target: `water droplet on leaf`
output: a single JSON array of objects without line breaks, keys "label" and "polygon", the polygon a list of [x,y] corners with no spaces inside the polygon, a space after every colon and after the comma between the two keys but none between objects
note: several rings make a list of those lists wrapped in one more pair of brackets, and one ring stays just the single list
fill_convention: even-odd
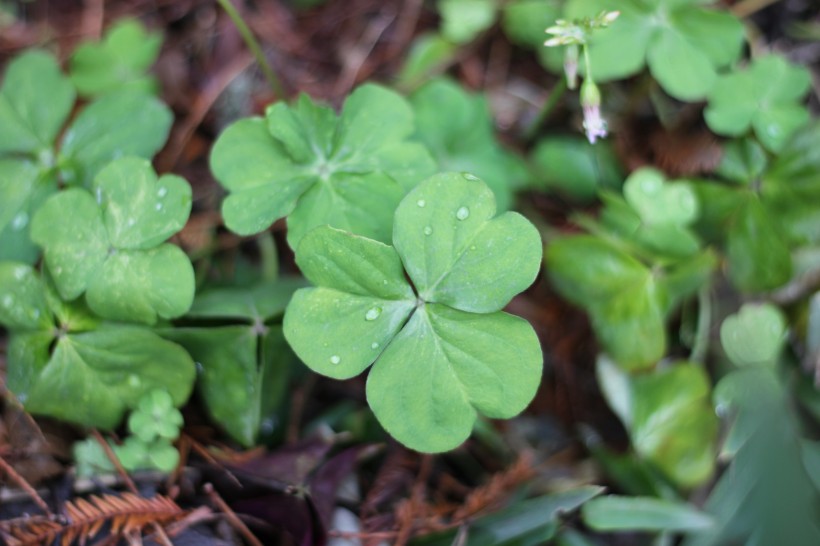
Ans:
[{"label": "water droplet on leaf", "polygon": [[475,181],[480,179],[474,175],[470,173],[463,173],[463,176],[466,180]]},{"label": "water droplet on leaf", "polygon": [[11,295],[5,295],[2,300],[2,303],[3,307],[7,308],[11,307],[13,303],[13,299]]},{"label": "water droplet on leaf", "polygon": [[137,375],[131,374],[128,378],[128,382],[129,386],[136,388],[140,386],[141,385],[141,381],[139,377]]},{"label": "water droplet on leaf", "polygon": [[426,205],[426,201],[423,199],[419,199],[417,202],[417,206],[421,208],[424,208]]},{"label": "water droplet on leaf", "polygon": [[380,315],[382,311],[382,309],[378,307],[373,307],[367,311],[365,315],[365,319],[368,321],[372,321],[377,319]]},{"label": "water droplet on leaf", "polygon": [[26,267],[19,267],[15,268],[14,272],[14,276],[16,280],[21,280],[25,277],[28,270]]},{"label": "water droplet on leaf", "polygon": [[97,187],[95,191],[95,194],[96,200],[98,204],[102,204],[103,197],[101,188]]},{"label": "water droplet on leaf", "polygon": [[13,230],[18,231],[22,230],[29,222],[29,215],[24,211],[22,211],[16,215],[11,222],[11,226]]},{"label": "water droplet on leaf", "polygon": [[379,344],[378,342],[373,342],[371,345],[371,349],[378,349],[380,345]]},{"label": "water droplet on leaf", "polygon": [[163,206],[161,203],[157,203],[155,206],[155,210],[159,211],[162,210]]},{"label": "water droplet on leaf", "polygon": [[157,194],[159,198],[163,198],[167,195],[168,191],[169,190],[165,187],[160,187],[157,192]]},{"label": "water droplet on leaf", "polygon": [[462,221],[468,218],[470,214],[470,212],[468,208],[463,206],[456,211],[456,216],[458,220],[462,220]]},{"label": "water droplet on leaf", "polygon": [[332,355],[330,358],[330,363],[335,365],[339,364],[341,360],[339,356],[337,355]]},{"label": "water droplet on leaf", "polygon": [[423,233],[428,236],[431,235],[433,230],[432,229],[430,226],[426,226],[423,230]]}]

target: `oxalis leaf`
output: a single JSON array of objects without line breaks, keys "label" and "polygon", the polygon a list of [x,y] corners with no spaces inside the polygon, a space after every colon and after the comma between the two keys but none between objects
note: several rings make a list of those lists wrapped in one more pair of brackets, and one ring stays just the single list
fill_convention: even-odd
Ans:
[{"label": "oxalis leaf", "polygon": [[193,269],[186,255],[177,247],[163,242],[182,228],[190,213],[191,201],[191,187],[180,177],[167,174],[157,179],[149,161],[130,157],[113,161],[95,177],[94,194],[83,189],[73,188],[50,197],[39,210],[32,221],[31,233],[33,241],[44,248],[46,264],[63,299],[72,300],[85,292],[89,307],[102,317],[117,320],[127,320],[152,324],[160,317],[171,318],[185,313],[192,303],[194,290]]},{"label": "oxalis leaf", "polygon": [[525,320],[499,311],[536,278],[542,253],[539,233],[520,215],[510,212],[497,216],[492,190],[473,176],[446,172],[422,182],[402,200],[395,214],[392,246],[329,227],[318,227],[303,238],[295,257],[303,273],[317,287],[298,290],[285,313],[284,334],[298,356],[314,371],[338,379],[354,377],[373,364],[367,383],[367,398],[377,418],[388,432],[408,447],[428,453],[454,449],[470,435],[477,411],[494,418],[509,418],[523,410],[535,394],[541,372],[542,358],[538,338]]},{"label": "oxalis leaf", "polygon": [[288,243],[295,248],[301,238],[313,227],[327,224],[385,242],[390,242],[392,212],[402,197],[417,181],[435,172],[435,163],[423,145],[407,141],[414,130],[412,109],[401,96],[385,88],[368,83],[350,94],[338,118],[331,108],[317,105],[304,94],[293,107],[281,102],[268,107],[265,119],[255,118],[240,120],[225,130],[214,146],[211,158],[211,167],[217,179],[230,193],[221,207],[228,228],[243,235],[261,232],[278,218],[288,216]]},{"label": "oxalis leaf", "polygon": [[101,324],[75,303],[68,304],[56,298],[30,266],[4,261],[0,266],[0,323],[10,330],[7,364],[7,385],[29,412],[46,415],[86,426],[112,428],[118,424],[126,410],[134,407],[144,394],[154,389],[166,390],[177,407],[189,398],[195,375],[194,362],[180,346],[162,339],[150,330],[135,326]]}]

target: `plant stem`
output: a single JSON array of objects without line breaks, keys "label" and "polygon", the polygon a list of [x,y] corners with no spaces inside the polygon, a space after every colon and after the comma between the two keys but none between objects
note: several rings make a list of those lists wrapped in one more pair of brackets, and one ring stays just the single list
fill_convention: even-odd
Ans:
[{"label": "plant stem", "polygon": [[271,66],[268,62],[258,42],[240,14],[230,0],[216,0],[223,9],[235,25],[247,47],[255,57],[258,64],[270,87],[278,98],[285,98],[284,89],[282,85]]},{"label": "plant stem", "polygon": [[711,304],[711,292],[709,284],[702,286],[698,293],[698,312],[694,343],[690,354],[689,361],[703,363],[706,357],[708,350],[711,326],[711,317],[712,313]]},{"label": "plant stem", "polygon": [[568,86],[565,78],[561,78],[557,84],[553,88],[551,93],[538,113],[536,118],[525,131],[525,140],[530,141],[535,137],[544,120],[548,118],[568,89]]},{"label": "plant stem", "polygon": [[259,235],[256,240],[260,253],[262,265],[262,276],[265,281],[271,282],[276,280],[278,276],[279,264],[276,245],[272,235],[269,231]]}]

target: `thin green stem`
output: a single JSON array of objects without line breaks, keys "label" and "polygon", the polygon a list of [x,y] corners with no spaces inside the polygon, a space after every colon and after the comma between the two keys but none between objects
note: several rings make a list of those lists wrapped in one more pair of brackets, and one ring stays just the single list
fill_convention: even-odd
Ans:
[{"label": "thin green stem", "polygon": [[262,233],[257,237],[256,242],[260,252],[262,267],[262,276],[265,281],[271,282],[277,280],[279,269],[279,261],[275,242],[271,232],[267,231]]},{"label": "thin green stem", "polygon": [[568,85],[566,79],[562,78],[553,88],[551,93],[538,113],[536,118],[525,131],[525,140],[530,141],[537,135],[539,129],[543,123],[549,116],[555,108],[568,89]]},{"label": "thin green stem", "polygon": [[694,362],[703,363],[707,355],[710,337],[712,316],[711,287],[707,283],[698,291],[698,312],[694,343],[690,354],[689,361]]},{"label": "thin green stem", "polygon": [[284,98],[285,94],[283,86],[265,57],[260,45],[240,14],[230,0],[217,0],[217,2],[223,9],[235,25],[247,47],[254,56],[258,64],[270,87],[278,98]]},{"label": "thin green stem", "polygon": [[591,63],[588,50],[586,41],[582,46],[584,61],[584,65],[585,70],[584,77],[590,79],[592,78],[591,73],[592,75],[591,68]]}]

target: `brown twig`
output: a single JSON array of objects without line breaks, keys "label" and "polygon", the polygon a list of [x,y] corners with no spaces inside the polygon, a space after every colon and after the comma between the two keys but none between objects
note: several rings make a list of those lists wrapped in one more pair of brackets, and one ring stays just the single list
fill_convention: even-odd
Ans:
[{"label": "brown twig", "polygon": [[224,513],[229,522],[242,536],[252,546],[263,546],[256,536],[250,530],[247,526],[213,488],[212,484],[207,483],[202,487],[205,492],[220,511]]},{"label": "brown twig", "polygon": [[45,512],[46,515],[53,516],[47,504],[32,486],[10,465],[0,456],[0,469],[22,489],[26,492],[40,509]]}]

